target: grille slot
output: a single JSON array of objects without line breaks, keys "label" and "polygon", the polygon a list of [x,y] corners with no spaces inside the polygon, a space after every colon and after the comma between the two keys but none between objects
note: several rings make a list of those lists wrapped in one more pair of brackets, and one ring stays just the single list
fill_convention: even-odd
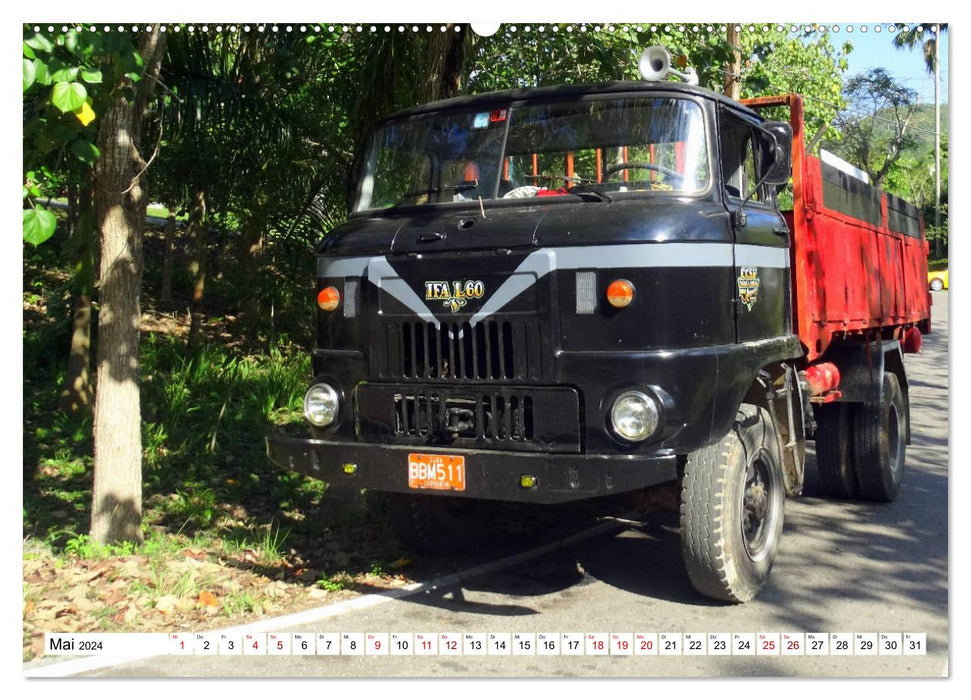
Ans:
[{"label": "grille slot", "polygon": [[[537,377],[539,372],[539,357],[541,337],[535,324],[532,329],[524,321],[488,320],[473,325],[469,323],[444,323],[438,326],[429,322],[404,322],[387,325],[388,375],[406,379],[452,381],[506,381]],[[530,341],[537,346],[532,352],[529,347]]]}]

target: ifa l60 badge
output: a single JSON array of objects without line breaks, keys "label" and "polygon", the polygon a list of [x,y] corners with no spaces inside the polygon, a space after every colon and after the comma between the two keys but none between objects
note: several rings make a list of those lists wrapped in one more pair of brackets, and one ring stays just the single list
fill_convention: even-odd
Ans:
[{"label": "ifa l60 badge", "polygon": [[468,280],[464,281],[425,281],[426,301],[441,301],[444,307],[450,310],[454,313],[466,305],[468,300],[482,298],[484,294],[484,282],[477,280]]},{"label": "ifa l60 badge", "polygon": [[757,267],[741,267],[739,276],[737,280],[740,301],[751,311],[758,298],[758,293],[760,284],[760,280]]}]

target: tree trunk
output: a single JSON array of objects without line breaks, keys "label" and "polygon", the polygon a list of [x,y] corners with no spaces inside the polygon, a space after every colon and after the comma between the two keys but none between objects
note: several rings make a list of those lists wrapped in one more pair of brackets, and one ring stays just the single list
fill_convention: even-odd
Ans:
[{"label": "tree trunk", "polygon": [[206,278],[207,243],[206,238],[206,203],[204,191],[198,191],[195,195],[189,218],[189,222],[187,234],[189,258],[189,270],[193,280],[193,293],[190,314],[190,328],[188,340],[188,349],[191,353],[195,353],[201,345],[202,337],[202,325],[204,318],[204,311],[203,307]]},{"label": "tree trunk", "polygon": [[139,335],[143,224],[148,200],[144,171],[147,166],[139,152],[142,120],[149,95],[154,89],[164,49],[164,36],[157,25],[139,37],[139,49],[145,68],[133,101],[124,97],[131,83],[125,78],[114,94],[118,95],[101,117],[98,144],[101,153],[94,170],[96,218],[101,235],[101,279],[97,361],[98,365],[94,423],[94,477],[90,535],[95,542],[141,542],[141,501],[142,497],[140,400],[139,393]]},{"label": "tree trunk", "polygon": [[65,378],[60,396],[60,407],[67,413],[74,415],[90,411],[93,400],[93,392],[90,375],[90,348],[92,301],[95,262],[94,213],[90,185],[81,186],[77,199],[77,211],[73,230],[75,266],[72,332],[70,349]]},{"label": "tree trunk", "polygon": [[724,94],[732,99],[737,100],[740,98],[741,88],[741,63],[740,34],[736,29],[736,24],[732,22],[726,25],[726,35],[727,41],[732,51],[732,61],[727,65],[726,76],[724,86]]},{"label": "tree trunk", "polygon": [[176,232],[176,217],[173,209],[170,209],[170,213],[167,220],[165,234],[163,263],[161,287],[160,294],[160,305],[164,308],[169,308],[173,305],[172,292],[172,276],[173,268],[174,248]]},{"label": "tree trunk", "polygon": [[446,32],[436,31],[430,36],[427,51],[423,101],[428,102],[451,98],[460,94],[466,50],[466,37],[468,25],[459,25],[459,31],[455,31],[455,24],[446,24]]},{"label": "tree trunk", "polygon": [[241,309],[244,323],[249,332],[255,337],[258,329],[262,306],[263,255],[264,251],[266,220],[262,203],[258,201],[254,203],[255,210],[246,223],[243,234],[242,271],[245,279],[251,283],[242,298]]}]

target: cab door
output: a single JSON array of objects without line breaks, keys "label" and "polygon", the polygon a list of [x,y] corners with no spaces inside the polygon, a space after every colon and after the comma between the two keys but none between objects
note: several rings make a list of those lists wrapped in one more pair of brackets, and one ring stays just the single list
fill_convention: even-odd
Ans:
[{"label": "cab door", "polygon": [[719,116],[719,136],[723,200],[732,224],[734,243],[734,284],[735,330],[736,342],[746,342],[788,335],[791,331],[790,292],[789,232],[784,219],[777,210],[775,186],[757,185],[768,162],[768,144],[755,119],[726,108],[721,110]]}]

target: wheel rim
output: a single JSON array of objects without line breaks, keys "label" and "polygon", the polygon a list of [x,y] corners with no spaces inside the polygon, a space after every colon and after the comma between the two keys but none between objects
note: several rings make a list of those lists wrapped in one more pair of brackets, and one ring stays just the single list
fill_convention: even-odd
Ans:
[{"label": "wheel rim", "polygon": [[778,516],[778,504],[779,484],[768,453],[764,449],[756,453],[749,463],[747,467],[741,507],[741,533],[746,552],[753,561],[758,561],[765,557],[772,549],[775,537],[776,523]]}]

